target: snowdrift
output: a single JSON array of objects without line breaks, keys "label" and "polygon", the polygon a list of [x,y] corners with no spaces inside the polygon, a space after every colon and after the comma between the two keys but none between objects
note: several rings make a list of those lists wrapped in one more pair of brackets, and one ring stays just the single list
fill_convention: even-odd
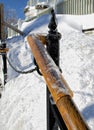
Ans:
[{"label": "snowdrift", "polygon": [[[58,26],[58,30],[62,35],[62,37],[60,41],[60,66],[62,69],[62,73],[67,82],[73,91],[74,95],[73,99],[88,124],[92,130],[94,129],[94,70],[94,37],[92,36],[88,36],[82,33],[80,28],[80,27],[82,27],[77,24],[70,26],[71,25],[66,22],[65,16],[61,15],[57,15]],[[24,75],[20,74],[16,72],[8,65],[8,80],[2,93],[2,97],[0,100],[0,130],[41,130],[46,130],[46,85],[45,85],[43,77],[39,76],[35,70],[35,72]],[[15,38],[7,40],[7,46],[9,47],[10,51],[8,52],[8,56],[12,64],[18,69],[24,71],[35,67],[34,63],[33,62],[33,56],[29,47],[27,43],[27,41],[26,37],[15,37]],[[46,35],[48,32],[48,24],[50,19],[50,15],[44,15],[30,22],[26,22],[22,25],[22,29],[27,35],[30,34],[34,34],[41,33]],[[82,15],[81,18],[79,15],[79,19],[82,19]],[[74,18],[70,16],[73,20]],[[91,17],[94,19],[94,16]]]}]

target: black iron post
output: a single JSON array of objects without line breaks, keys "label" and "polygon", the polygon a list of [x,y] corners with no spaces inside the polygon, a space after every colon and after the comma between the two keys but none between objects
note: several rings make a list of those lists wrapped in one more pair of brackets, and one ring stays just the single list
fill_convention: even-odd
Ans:
[{"label": "black iron post", "polygon": [[47,46],[47,50],[50,55],[55,62],[58,67],[59,67],[59,41],[61,37],[61,35],[58,31],[57,33],[57,23],[55,15],[53,8],[51,12],[52,16],[50,22],[48,26],[48,27],[50,30],[49,29],[49,34],[47,36],[48,43]]},{"label": "black iron post", "polygon": [[[6,84],[7,78],[7,65],[6,56],[6,52],[4,53],[2,53],[3,64],[3,68],[4,78],[4,84]],[[4,42],[2,42],[2,46],[1,44],[2,49],[6,48],[6,43]]]},{"label": "black iron post", "polygon": [[[50,29],[48,34],[47,37],[47,50],[49,54],[52,58],[58,67],[59,67],[59,41],[61,37],[61,35],[57,30],[57,23],[55,13],[53,9],[52,8],[51,15],[51,19],[49,24],[48,27]],[[58,130],[58,125],[60,129],[63,130],[67,130],[66,126],[62,118],[61,117],[61,116],[54,102],[53,101],[53,100],[48,89],[47,87],[47,130]]]}]

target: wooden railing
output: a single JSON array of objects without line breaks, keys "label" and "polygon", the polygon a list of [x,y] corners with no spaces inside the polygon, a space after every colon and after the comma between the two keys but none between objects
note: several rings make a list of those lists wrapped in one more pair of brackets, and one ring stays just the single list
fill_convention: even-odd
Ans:
[{"label": "wooden railing", "polygon": [[[15,36],[15,35],[20,34],[20,35],[25,35],[26,34],[16,27],[10,24],[4,20],[4,5],[0,3],[0,39],[5,40],[7,38],[7,36],[11,36],[12,37],[12,36]],[[7,31],[13,32],[10,35],[9,32],[6,32],[6,28],[5,27],[7,27]],[[8,34],[7,34],[8,33]]]},{"label": "wooden railing", "polygon": [[3,21],[2,25],[6,26],[11,29],[20,34],[21,35],[25,35],[25,33],[20,30],[12,25],[4,21]]},{"label": "wooden railing", "polygon": [[[53,9],[52,8],[51,14],[52,16],[48,26],[49,30],[50,28],[48,35],[46,36],[39,36],[31,35],[27,37],[27,40],[31,49],[38,67],[39,67],[39,70],[41,70],[41,74],[42,74],[44,78],[48,89],[47,89],[47,115],[50,115],[48,116],[47,117],[47,130],[53,130],[53,128],[56,130],[58,130],[58,125],[60,129],[61,130],[90,130],[88,126],[84,120],[78,109],[72,99],[73,95],[73,93],[72,91],[65,80],[61,72],[61,70],[59,67],[59,39],[61,38],[61,34],[57,31],[57,27],[55,14]],[[46,43],[46,48],[44,47],[44,43]],[[51,109],[50,112],[48,109]],[[58,124],[55,123],[56,121]],[[52,120],[50,119],[51,117],[52,119]],[[52,97],[51,99],[49,98]],[[50,104],[50,107],[48,107],[49,106]],[[49,100],[49,104],[48,102]],[[51,123],[52,121],[53,123]],[[55,129],[54,127],[55,125]],[[54,114],[51,114],[52,113]]]},{"label": "wooden railing", "polygon": [[58,68],[47,52],[45,48],[41,42],[34,36],[28,36],[27,39],[30,47],[38,65],[45,80],[49,90],[58,109],[66,125],[68,130],[89,130],[89,128],[87,124],[85,122],[78,109],[72,99],[73,93],[69,87],[63,76]]},{"label": "wooden railing", "polygon": [[[84,120],[78,109],[72,99],[73,93],[72,91],[65,80],[60,70],[57,66],[53,60],[48,53],[46,49],[42,43],[39,39],[39,36],[37,36],[37,37],[33,35],[34,36],[28,36],[27,38],[28,42],[33,54],[35,59],[44,78],[47,86],[54,102],[56,104],[57,110],[60,115],[60,119],[59,118],[57,119],[61,121],[59,122],[62,129],[60,130],[90,130],[88,126]],[[51,39],[53,39],[55,38],[56,42],[58,42],[58,39],[56,39],[56,34],[58,35],[57,31],[56,33],[57,28],[56,30],[57,24],[56,26],[55,20],[55,16],[53,12],[52,15],[52,20],[54,20],[54,21],[50,22],[49,26],[50,30],[51,31],[49,31],[51,35],[48,36],[51,38],[50,40],[50,45],[51,43]],[[44,42],[48,43],[47,39],[43,39]],[[64,124],[64,128],[62,124],[61,125],[62,121],[61,120],[63,120],[65,125]],[[3,48],[4,49],[6,48],[6,44],[2,44],[4,45]],[[3,58],[4,60],[6,54],[5,54]],[[4,62],[6,66],[6,61],[4,61]],[[6,75],[7,71],[7,69],[5,72]],[[8,67],[4,67],[4,69],[6,68]],[[57,49],[56,46],[55,48]],[[52,49],[51,51],[53,51]]]},{"label": "wooden railing", "polygon": [[4,20],[4,6],[1,2],[0,5],[0,43],[1,41],[0,49],[0,53],[2,56],[3,60],[3,64],[4,78],[4,85],[6,83],[7,77],[7,68],[6,55],[7,50],[5,41],[7,37],[7,32],[4,30],[6,29],[5,26],[8,28],[10,28],[17,33],[19,33],[21,35],[25,35],[25,33],[13,26],[8,23]]}]

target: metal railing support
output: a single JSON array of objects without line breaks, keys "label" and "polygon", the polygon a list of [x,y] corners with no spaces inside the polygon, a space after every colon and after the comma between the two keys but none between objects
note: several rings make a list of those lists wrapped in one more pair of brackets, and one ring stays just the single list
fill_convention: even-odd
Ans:
[{"label": "metal railing support", "polygon": [[[49,54],[52,58],[58,67],[59,67],[59,41],[61,37],[61,35],[58,31],[57,33],[57,24],[54,10],[52,8],[51,14],[51,18],[50,22],[48,26],[50,30],[49,29],[49,34],[47,36],[47,45],[46,43],[47,47],[47,50]],[[53,104],[51,98],[52,98],[50,93],[48,89],[48,86],[47,88],[47,130],[58,130],[58,126],[62,129],[60,130],[64,130],[68,129],[64,127],[66,127],[62,119],[61,118],[56,106],[56,105],[53,101]]]},{"label": "metal railing support", "polygon": [[[0,53],[2,54],[3,66],[4,79],[4,84],[6,84],[7,80],[7,65],[6,54],[7,56],[6,50],[4,53]],[[2,43],[2,48],[3,50],[6,49],[6,43],[4,43],[6,42]]]}]

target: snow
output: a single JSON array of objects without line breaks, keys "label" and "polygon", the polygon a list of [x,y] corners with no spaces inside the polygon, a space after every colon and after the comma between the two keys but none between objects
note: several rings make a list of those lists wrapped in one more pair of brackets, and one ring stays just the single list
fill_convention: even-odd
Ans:
[{"label": "snow", "polygon": [[66,23],[74,28],[75,28],[80,31],[82,29],[93,28],[94,26],[94,14],[89,14],[85,15],[63,15],[63,21],[66,22]]},{"label": "snow", "polygon": [[[60,66],[62,69],[62,73],[67,82],[72,90],[74,94],[73,99],[81,113],[91,129],[94,130],[94,70],[94,36],[87,35],[82,33],[81,30],[84,26],[86,28],[90,27],[94,27],[94,22],[92,22],[94,19],[94,14],[89,15],[85,15],[81,16],[73,15],[57,15],[58,26],[58,30],[62,35],[60,42]],[[8,63],[8,76],[7,83],[4,88],[2,92],[2,97],[0,100],[0,130],[35,130],[33,129],[40,130],[46,130],[46,87],[45,82],[43,77],[39,75],[36,71],[32,73],[24,74],[20,74],[16,72],[11,68]],[[18,36],[7,40],[7,45],[10,49],[7,55],[12,64],[19,70],[25,71],[34,68],[35,66],[33,62],[33,56],[27,42],[27,34],[35,34],[39,33],[47,36],[48,30],[48,24],[50,19],[50,15],[44,15],[30,22],[24,22],[22,26],[22,30],[26,33],[26,37]],[[1,71],[3,69],[0,69],[0,73]],[[0,61],[1,63],[1,58]]]}]

